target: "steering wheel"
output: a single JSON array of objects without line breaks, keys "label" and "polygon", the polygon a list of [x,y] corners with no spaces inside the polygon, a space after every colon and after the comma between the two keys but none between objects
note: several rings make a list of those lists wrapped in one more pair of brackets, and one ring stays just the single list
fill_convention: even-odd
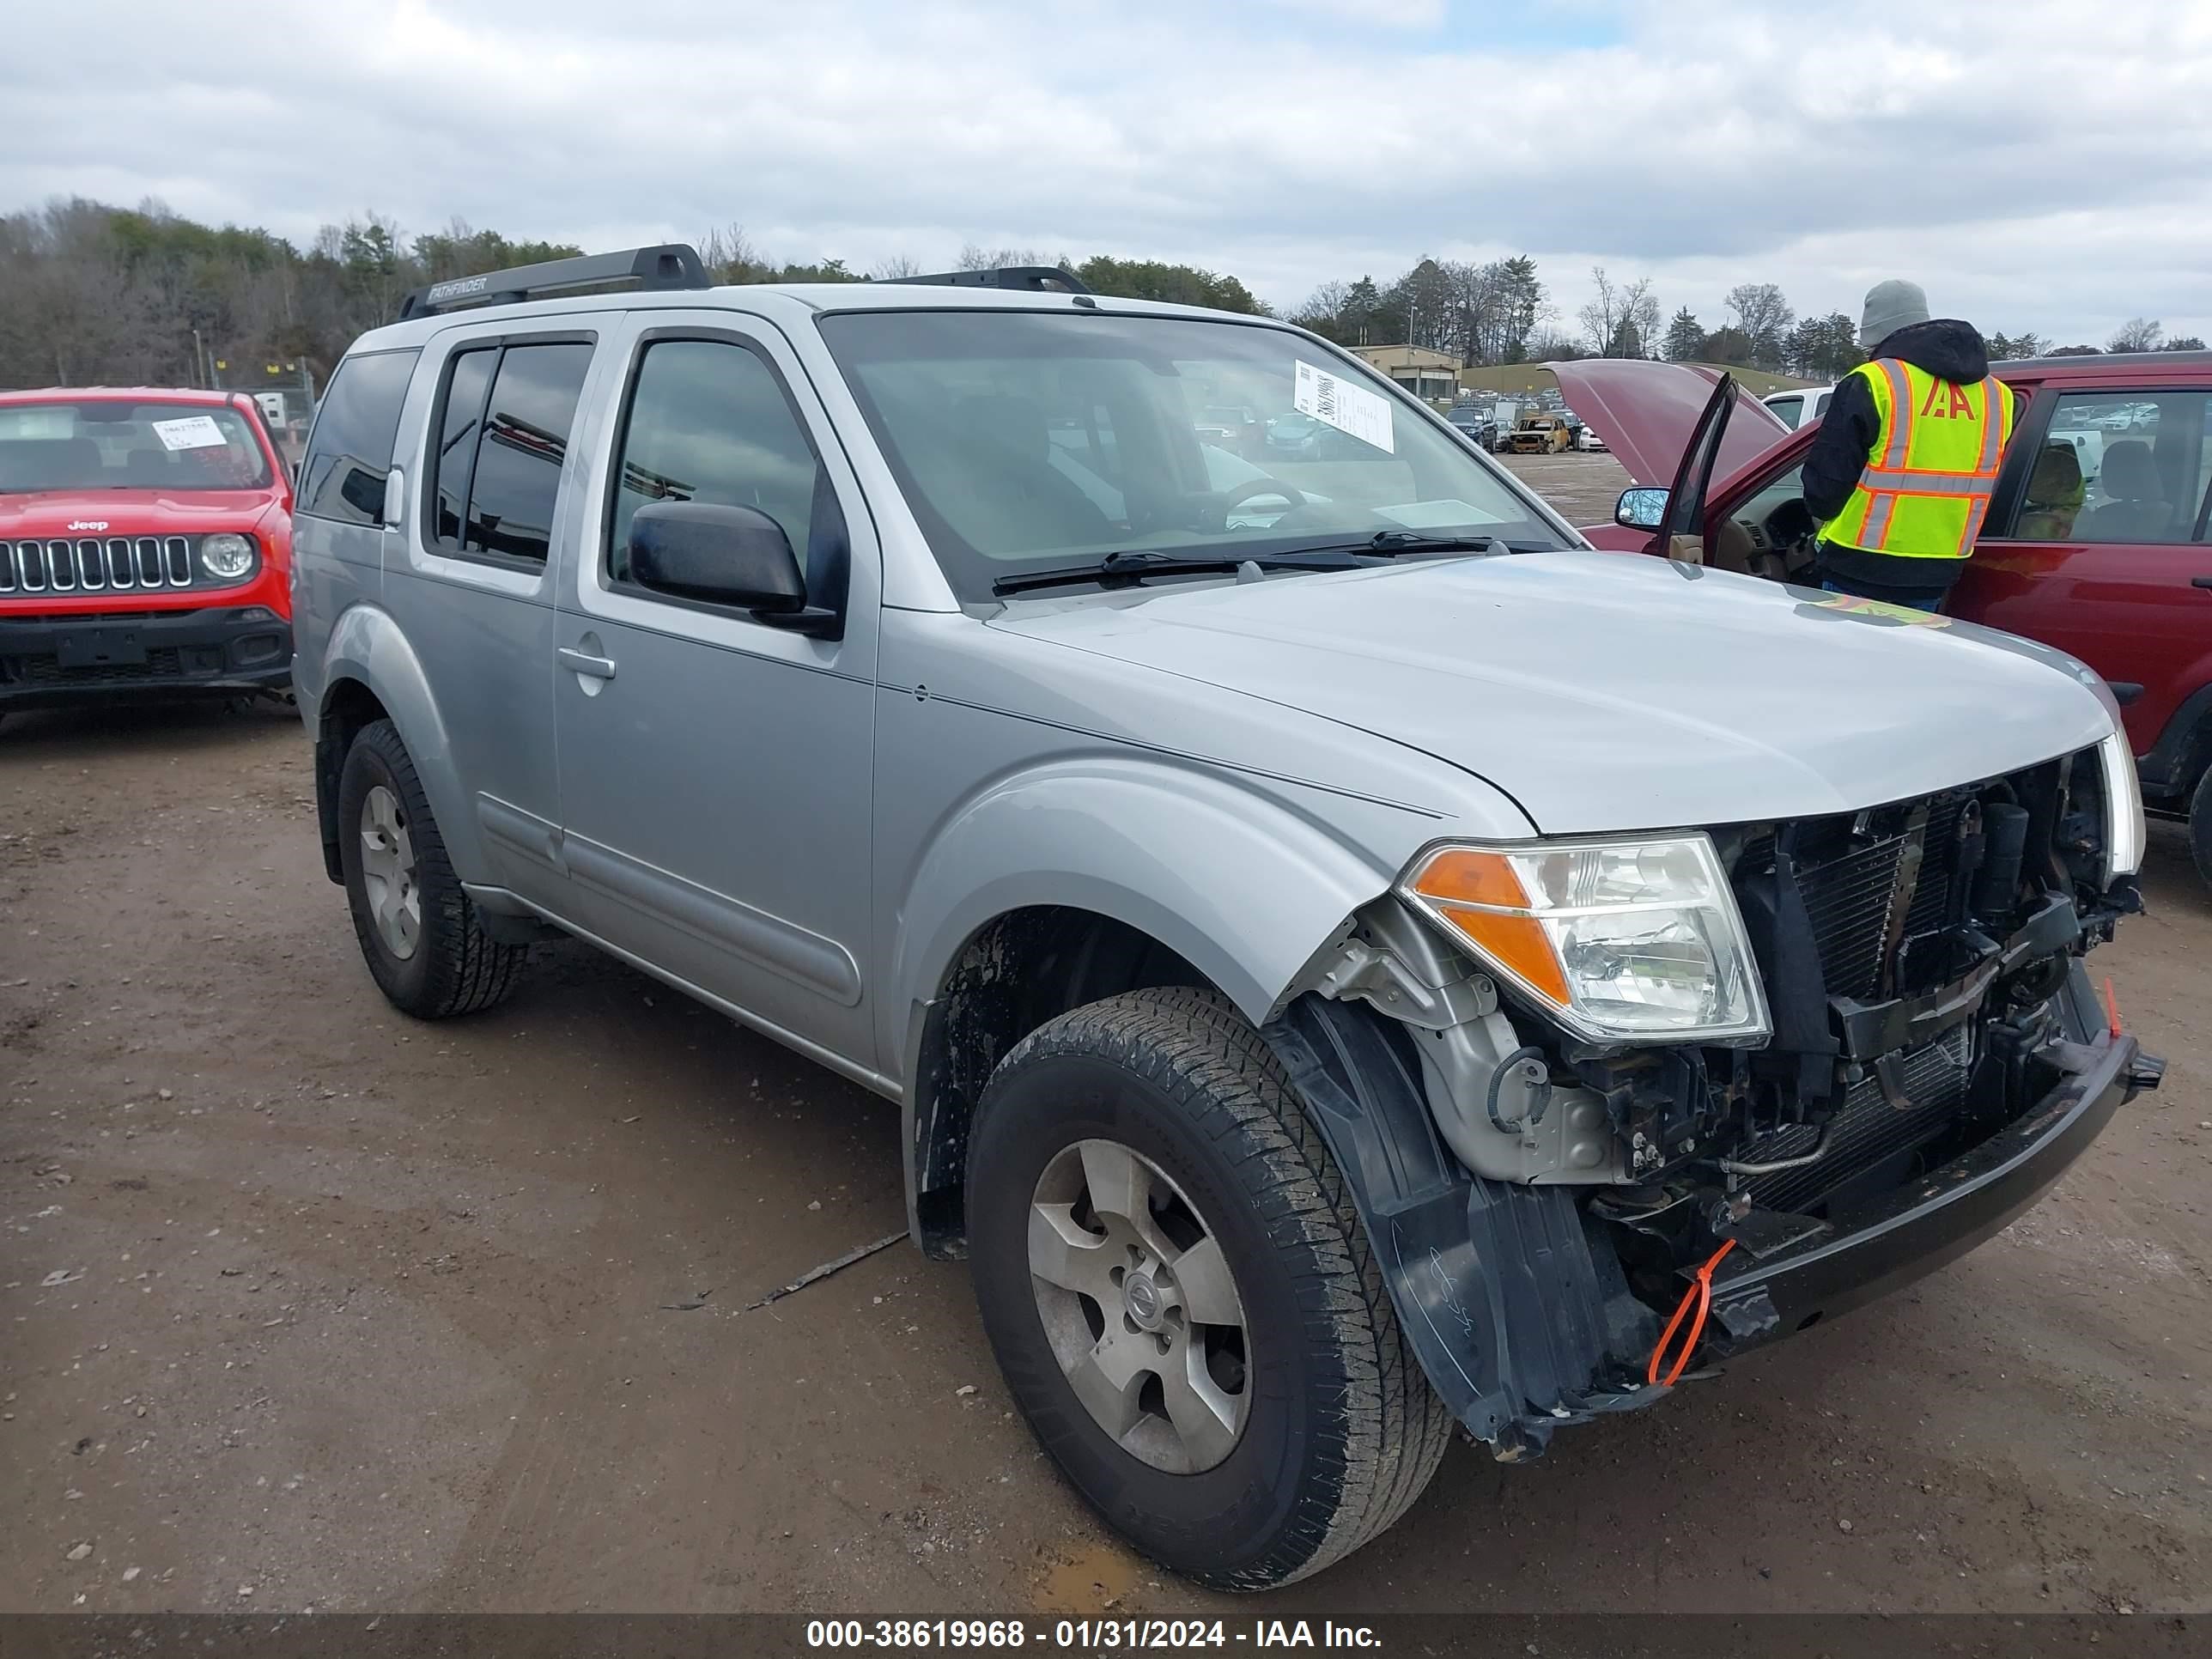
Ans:
[{"label": "steering wheel", "polygon": [[1270,495],[1279,495],[1286,501],[1285,515],[1305,505],[1308,498],[1296,488],[1271,477],[1263,476],[1231,488],[1223,496],[1221,505],[1222,527],[1226,532],[1228,518],[1244,502]]},{"label": "steering wheel", "polygon": [[1767,517],[1763,527],[1770,542],[1778,552],[1786,550],[1816,534],[1817,524],[1802,498],[1793,496],[1778,504]]}]

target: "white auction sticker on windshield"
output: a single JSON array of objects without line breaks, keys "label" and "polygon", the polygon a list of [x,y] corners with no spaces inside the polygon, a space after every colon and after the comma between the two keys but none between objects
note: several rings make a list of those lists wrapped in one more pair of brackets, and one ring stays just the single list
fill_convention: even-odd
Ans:
[{"label": "white auction sticker on windshield", "polygon": [[224,446],[227,440],[211,416],[203,415],[150,422],[152,429],[166,449],[173,452],[191,449]]},{"label": "white auction sticker on windshield", "polygon": [[1395,453],[1391,410],[1387,399],[1336,374],[1301,360],[1295,360],[1294,408],[1386,453]]}]

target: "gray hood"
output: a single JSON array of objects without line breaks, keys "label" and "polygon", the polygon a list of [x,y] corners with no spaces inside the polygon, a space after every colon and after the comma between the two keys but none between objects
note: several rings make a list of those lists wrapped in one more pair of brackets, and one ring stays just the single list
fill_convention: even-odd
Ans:
[{"label": "gray hood", "polygon": [[[1576,552],[1465,560],[1146,593],[1142,599],[1014,605],[994,626],[1303,709],[1437,757],[1507,792],[1545,834],[1599,832],[1820,815],[1877,805],[1996,775],[2094,744],[2112,729],[2109,714],[2068,657],[1948,618],[1909,623],[1843,609],[1857,602],[1639,556]],[[1168,739],[1202,749],[1203,702],[1193,704],[1193,729]]]}]

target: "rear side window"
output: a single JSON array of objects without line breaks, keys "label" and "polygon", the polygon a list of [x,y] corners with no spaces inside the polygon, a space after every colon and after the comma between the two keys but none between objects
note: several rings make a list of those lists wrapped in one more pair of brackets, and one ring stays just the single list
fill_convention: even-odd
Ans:
[{"label": "rear side window", "polygon": [[380,523],[386,477],[392,464],[394,441],[402,405],[419,352],[410,349],[350,356],[342,362],[322,400],[301,471],[295,511],[307,515],[361,524]]},{"label": "rear side window", "polygon": [[561,470],[593,348],[588,341],[519,343],[457,352],[447,364],[430,481],[434,539],[450,550],[543,563],[548,556]]},{"label": "rear side window", "polygon": [[2212,514],[2212,393],[2204,390],[2159,389],[2138,392],[2068,392],[2058,397],[2006,534],[2021,539],[2180,545],[2205,543]]}]

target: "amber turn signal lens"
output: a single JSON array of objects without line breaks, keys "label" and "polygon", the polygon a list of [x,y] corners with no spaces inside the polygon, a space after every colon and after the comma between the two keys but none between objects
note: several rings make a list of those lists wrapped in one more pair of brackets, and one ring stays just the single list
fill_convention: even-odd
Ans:
[{"label": "amber turn signal lens", "polygon": [[1556,953],[1540,921],[1533,917],[1468,909],[1446,903],[1437,906],[1437,913],[1499,967],[1520,977],[1530,989],[1564,1008],[1569,1003],[1571,993]]},{"label": "amber turn signal lens", "polygon": [[1526,909],[1530,901],[1508,857],[1493,852],[1463,848],[1445,851],[1435,856],[1420,871],[1414,884],[1415,890],[1437,902],[1477,904],[1511,909]]}]

